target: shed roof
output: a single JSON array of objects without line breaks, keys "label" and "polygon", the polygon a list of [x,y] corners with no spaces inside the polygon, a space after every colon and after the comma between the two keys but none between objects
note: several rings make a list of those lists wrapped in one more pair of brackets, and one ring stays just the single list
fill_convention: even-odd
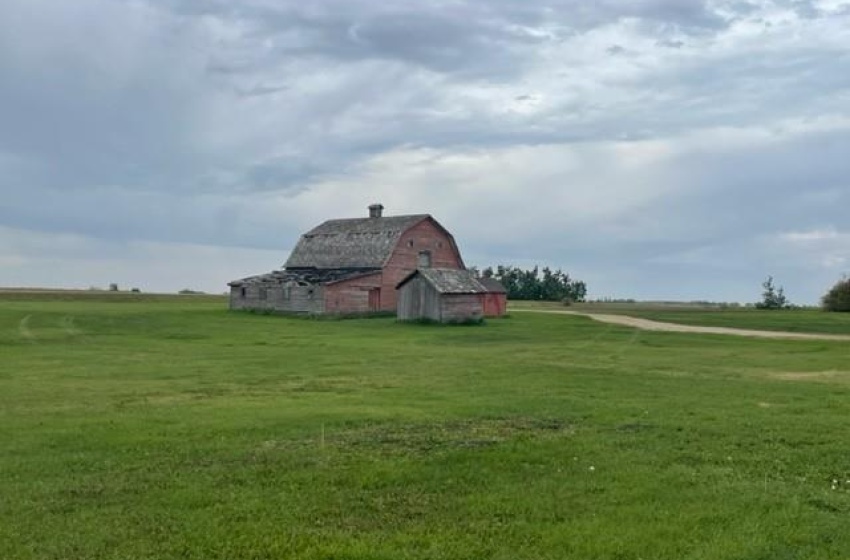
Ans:
[{"label": "shed roof", "polygon": [[507,291],[503,284],[494,278],[490,277],[482,277],[477,280],[491,293],[502,293],[506,295]]},{"label": "shed roof", "polygon": [[467,294],[492,293],[493,291],[484,284],[470,270],[456,269],[426,268],[419,269],[410,274],[397,285],[397,290],[405,284],[417,276],[421,276],[441,294]]},{"label": "shed roof", "polygon": [[236,287],[273,283],[282,284],[295,283],[301,285],[324,285],[378,273],[380,269],[323,269],[317,270],[310,269],[306,270],[276,270],[266,274],[257,275],[230,282],[229,286]]},{"label": "shed roof", "polygon": [[403,233],[421,221],[434,218],[426,214],[413,215],[329,220],[306,233],[302,236],[284,266],[288,269],[293,268],[381,268],[389,258]]}]

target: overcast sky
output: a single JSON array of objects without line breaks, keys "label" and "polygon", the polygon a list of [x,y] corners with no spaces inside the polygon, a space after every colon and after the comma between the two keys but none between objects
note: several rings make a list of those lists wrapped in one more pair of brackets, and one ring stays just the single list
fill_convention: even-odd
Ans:
[{"label": "overcast sky", "polygon": [[763,279],[772,274],[794,303],[814,303],[850,266],[850,0],[399,0],[388,2],[369,0],[1,0],[0,17],[0,286],[103,287],[113,282],[145,291],[225,290],[227,281],[280,267],[301,233],[328,218],[365,216],[368,203],[383,202],[389,214],[430,213],[454,233],[467,265],[513,264],[557,266],[588,283],[591,297],[756,302]]}]

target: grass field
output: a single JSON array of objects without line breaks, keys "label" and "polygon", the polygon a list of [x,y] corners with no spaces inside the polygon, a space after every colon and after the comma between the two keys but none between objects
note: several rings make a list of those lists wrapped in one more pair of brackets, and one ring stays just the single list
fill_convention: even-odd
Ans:
[{"label": "grass field", "polygon": [[566,310],[591,313],[612,314],[619,314],[672,323],[717,327],[727,327],[748,329],[833,334],[850,334],[850,313],[832,313],[813,308],[782,310],[763,310],[741,307],[730,307],[641,303],[629,304],[585,303],[566,307],[559,303],[543,302],[512,302],[510,308],[515,311],[526,309]]},{"label": "grass field", "polygon": [[841,342],[781,341],[637,331],[577,317],[522,313],[481,326],[449,327],[397,324],[391,319],[324,321],[226,312],[223,298],[169,297],[0,297],[0,559],[240,559],[305,558],[349,560],[414,558],[491,559],[844,559],[850,557],[850,452],[847,423],[850,412],[850,346]]}]

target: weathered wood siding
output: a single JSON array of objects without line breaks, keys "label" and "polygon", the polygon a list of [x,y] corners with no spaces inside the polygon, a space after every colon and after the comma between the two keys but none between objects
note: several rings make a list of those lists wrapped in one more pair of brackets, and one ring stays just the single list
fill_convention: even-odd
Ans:
[{"label": "weathered wood siding", "polygon": [[339,282],[325,286],[325,312],[341,314],[360,313],[368,313],[380,310],[380,297],[377,293],[373,296],[375,308],[370,304],[370,294],[373,290],[380,291],[381,283],[381,274],[377,273],[373,275]]},{"label": "weathered wood siding", "polygon": [[296,313],[324,313],[324,288],[320,286],[285,286],[278,283],[268,283],[231,288],[230,299],[230,308],[238,310],[243,309]]},{"label": "weathered wood siding", "polygon": [[440,304],[441,314],[440,321],[445,323],[458,322],[463,322],[471,320],[478,320],[482,318],[483,314],[481,299],[479,294],[442,294],[440,297]]},{"label": "weathered wood siding", "polygon": [[480,319],[483,314],[481,294],[441,294],[421,276],[417,276],[406,283],[399,289],[397,315],[399,320],[406,321],[425,319],[446,323],[467,321]]},{"label": "weathered wood siding", "polygon": [[459,252],[451,236],[429,219],[423,221],[411,228],[402,236],[383,270],[383,277],[381,285],[381,309],[390,311],[397,310],[397,296],[395,288],[405,277],[418,268],[419,254],[425,250],[431,253],[431,268],[447,268],[458,269],[463,268],[463,262]]},{"label": "weathered wood siding", "polygon": [[439,295],[433,287],[420,276],[414,278],[401,287],[398,294],[397,316],[399,320],[406,321],[415,320],[424,318],[436,321],[440,321]]}]

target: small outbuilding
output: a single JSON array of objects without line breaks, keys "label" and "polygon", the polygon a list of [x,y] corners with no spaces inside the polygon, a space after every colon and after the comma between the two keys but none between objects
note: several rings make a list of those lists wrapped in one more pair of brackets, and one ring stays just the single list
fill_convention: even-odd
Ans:
[{"label": "small outbuilding", "polygon": [[504,290],[501,285],[488,287],[470,271],[462,269],[421,268],[406,277],[397,285],[398,299],[398,319],[404,321],[426,319],[444,323],[472,322],[481,320],[485,315],[485,307],[490,296],[498,296],[498,289]]},{"label": "small outbuilding", "polygon": [[503,285],[497,280],[491,277],[483,277],[477,279],[488,291],[482,295],[483,307],[483,312],[485,317],[500,317],[505,315],[507,311],[507,291]]}]

